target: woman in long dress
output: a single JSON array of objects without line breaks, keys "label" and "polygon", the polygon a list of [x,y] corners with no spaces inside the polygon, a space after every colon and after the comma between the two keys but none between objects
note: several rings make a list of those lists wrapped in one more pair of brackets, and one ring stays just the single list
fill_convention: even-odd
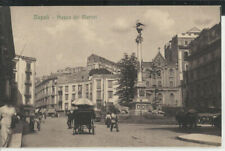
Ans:
[{"label": "woman in long dress", "polygon": [[12,133],[11,129],[12,117],[12,116],[17,114],[16,113],[15,107],[12,106],[12,104],[5,104],[4,106],[0,107],[0,114],[2,118],[1,119],[1,141],[2,147],[7,147],[11,132]]}]

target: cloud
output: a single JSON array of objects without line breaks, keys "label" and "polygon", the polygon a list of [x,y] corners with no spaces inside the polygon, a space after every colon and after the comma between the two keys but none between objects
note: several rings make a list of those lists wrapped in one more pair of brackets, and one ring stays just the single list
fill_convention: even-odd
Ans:
[{"label": "cloud", "polygon": [[[173,33],[174,29],[173,31],[174,24],[175,26],[175,21],[170,17],[169,13],[161,10],[155,9],[147,9],[149,10],[145,11],[144,16],[144,22],[146,22],[147,26],[149,26],[154,25],[159,31],[166,34],[170,34]],[[149,25],[148,24],[149,22]]]},{"label": "cloud", "polygon": [[102,45],[104,44],[104,40],[97,34],[96,30],[93,26],[91,22],[82,20],[76,21],[70,20],[72,21],[63,21],[57,22],[55,26],[47,27],[45,28],[48,33],[53,37],[57,36],[57,37],[61,36],[64,38],[65,38],[70,35],[65,36],[67,35],[65,34],[70,34],[76,35],[76,38],[83,39],[84,41],[84,43],[93,43],[98,45]]},{"label": "cloud", "polygon": [[120,17],[121,18],[117,18],[115,21],[115,22],[112,27],[112,31],[120,33],[123,32],[124,33],[125,32],[129,32],[131,30],[131,26],[129,22],[129,21],[124,18]]}]

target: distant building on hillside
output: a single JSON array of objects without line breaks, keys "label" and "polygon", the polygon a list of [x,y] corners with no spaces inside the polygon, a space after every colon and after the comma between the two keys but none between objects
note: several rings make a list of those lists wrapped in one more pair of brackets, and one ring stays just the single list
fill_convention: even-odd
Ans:
[{"label": "distant building on hillside", "polygon": [[88,70],[95,69],[99,69],[103,68],[106,69],[111,72],[115,74],[118,73],[119,73],[119,68],[117,64],[109,60],[94,54],[92,54],[92,55],[88,57],[87,62],[87,68]]},{"label": "distant building on hillside", "polygon": [[85,70],[85,67],[76,67],[70,68],[72,67],[68,67],[64,69],[57,70],[57,73],[68,73],[68,74],[81,72],[81,71]]}]

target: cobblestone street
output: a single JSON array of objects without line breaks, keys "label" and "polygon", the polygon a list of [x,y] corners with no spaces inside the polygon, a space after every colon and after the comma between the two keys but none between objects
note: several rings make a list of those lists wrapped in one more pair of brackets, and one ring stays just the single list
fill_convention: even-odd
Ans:
[{"label": "cobblestone street", "polygon": [[110,132],[110,130],[106,128],[106,126],[101,123],[95,123],[95,135],[89,134],[72,135],[72,129],[68,129],[66,123],[66,118],[60,117],[62,118],[47,118],[42,124],[41,131],[24,135],[22,143],[23,147],[139,147],[146,146],[153,147],[160,146],[158,147],[169,146],[173,147],[177,146],[181,146],[206,147],[210,145],[199,144],[195,143],[187,142],[176,139],[176,137],[183,134],[176,131],[178,125],[162,125],[140,124],[126,124],[124,123],[119,125],[120,132]]}]

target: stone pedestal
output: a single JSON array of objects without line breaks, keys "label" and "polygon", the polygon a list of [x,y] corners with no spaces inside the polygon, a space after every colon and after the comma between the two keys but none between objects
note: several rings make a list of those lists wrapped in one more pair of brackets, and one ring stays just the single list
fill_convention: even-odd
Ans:
[{"label": "stone pedestal", "polygon": [[147,112],[152,109],[152,106],[148,99],[146,97],[146,93],[145,89],[146,87],[145,82],[138,82],[136,86],[137,88],[137,95],[134,99],[130,106],[130,113],[134,115],[142,115],[146,112]]}]

